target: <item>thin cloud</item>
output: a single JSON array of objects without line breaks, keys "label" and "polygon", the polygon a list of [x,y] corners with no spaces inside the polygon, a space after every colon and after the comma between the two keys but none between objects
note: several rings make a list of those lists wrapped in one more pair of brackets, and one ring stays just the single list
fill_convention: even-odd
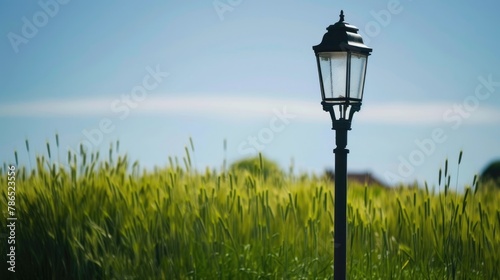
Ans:
[{"label": "thin cloud", "polygon": [[50,117],[65,116],[63,117],[72,116],[91,116],[100,115],[110,110],[109,105],[112,100],[98,99],[77,99],[73,100],[48,100],[27,102],[8,104],[0,104],[0,117]]},{"label": "thin cloud", "polygon": [[[259,97],[237,97],[201,95],[189,97],[150,97],[143,101],[133,103],[134,107],[120,100],[106,99],[102,98],[65,100],[49,100],[7,104],[0,105],[0,117],[57,117],[120,116],[120,111],[116,109],[126,107],[132,113],[138,115],[154,115],[187,116],[205,118],[216,118],[228,121],[266,117],[273,115],[275,111],[285,112],[295,115],[297,121],[320,122],[329,121],[329,117],[318,102],[278,99]],[[499,108],[481,106],[474,110],[470,111],[468,116],[460,115],[453,103],[426,104],[422,103],[385,103],[363,105],[362,109],[356,116],[356,122],[379,124],[418,124],[423,125],[444,123],[452,117],[460,117],[467,121],[486,124],[500,123],[500,112]]]}]

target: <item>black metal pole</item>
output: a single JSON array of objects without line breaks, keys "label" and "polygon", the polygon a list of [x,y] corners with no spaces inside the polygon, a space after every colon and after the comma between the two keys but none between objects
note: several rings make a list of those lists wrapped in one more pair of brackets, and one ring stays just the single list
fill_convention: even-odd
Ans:
[{"label": "black metal pole", "polygon": [[347,155],[349,151],[346,147],[347,145],[347,133],[350,128],[350,122],[346,120],[338,120],[333,129],[336,131],[336,148],[334,149],[335,157],[335,185],[334,230],[334,280],[346,280],[347,241]]}]

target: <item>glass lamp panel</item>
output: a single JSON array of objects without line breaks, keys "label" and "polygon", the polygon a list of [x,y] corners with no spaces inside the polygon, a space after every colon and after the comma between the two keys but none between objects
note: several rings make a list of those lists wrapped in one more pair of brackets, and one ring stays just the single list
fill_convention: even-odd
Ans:
[{"label": "glass lamp panel", "polygon": [[364,84],[365,75],[367,60],[367,56],[365,55],[355,53],[351,53],[350,77],[350,98],[362,99]]},{"label": "glass lamp panel", "polygon": [[323,52],[318,54],[321,72],[321,77],[323,84],[324,96],[326,99],[337,98],[342,98],[346,97],[346,92],[347,56],[347,52]]}]

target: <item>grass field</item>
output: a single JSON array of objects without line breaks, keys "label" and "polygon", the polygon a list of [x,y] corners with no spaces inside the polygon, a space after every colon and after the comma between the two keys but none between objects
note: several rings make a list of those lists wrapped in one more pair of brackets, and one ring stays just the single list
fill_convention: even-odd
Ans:
[{"label": "grass field", "polygon": [[[1,279],[331,279],[333,275],[333,215],[334,199],[332,182],[324,178],[306,174],[299,176],[283,173],[263,175],[264,166],[257,164],[254,171],[195,170],[191,167],[190,148],[183,159],[170,158],[168,167],[144,171],[137,162],[131,163],[126,155],[118,155],[114,144],[105,158],[95,154],[80,153],[54,156],[47,143],[47,153],[31,163],[16,165],[16,273],[8,272],[6,263],[9,246],[6,238],[0,239],[0,248],[2,264]],[[476,179],[461,193],[455,193],[447,163],[443,172],[439,170],[440,185],[432,188],[410,186],[387,189],[378,186],[348,185],[348,279],[500,279],[500,191],[478,189]],[[0,172],[2,219],[2,234],[6,232],[8,166],[6,162]]]}]

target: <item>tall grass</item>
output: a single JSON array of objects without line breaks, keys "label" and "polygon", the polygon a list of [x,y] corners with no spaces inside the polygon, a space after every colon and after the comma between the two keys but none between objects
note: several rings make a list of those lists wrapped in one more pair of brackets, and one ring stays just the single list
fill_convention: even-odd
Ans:
[{"label": "tall grass", "polygon": [[[77,155],[69,152],[65,163],[57,162],[50,154],[50,145],[46,144],[49,157],[38,155],[34,168],[18,166],[17,185],[16,277],[20,279],[331,279],[333,274],[333,185],[329,180],[312,175],[292,176],[261,176],[257,173],[238,171],[195,170],[190,159],[194,148],[192,141],[183,159],[170,158],[168,167],[142,170],[138,162],[131,164],[127,156],[118,154],[118,143],[111,145],[107,160],[101,159],[98,153],[89,154],[82,149]],[[443,191],[433,191],[428,188],[402,187],[392,189],[351,184],[348,191],[348,270],[350,279],[493,279],[499,275],[500,253],[500,220],[499,193],[477,191],[476,181],[462,193],[451,192],[447,163]],[[7,242],[3,238],[0,243],[1,261],[6,262]],[[7,186],[6,164],[0,171],[0,186]],[[2,212],[6,211],[6,187],[1,188]],[[5,267],[0,273],[8,278],[14,276]],[[6,229],[5,217],[0,223]]]}]

